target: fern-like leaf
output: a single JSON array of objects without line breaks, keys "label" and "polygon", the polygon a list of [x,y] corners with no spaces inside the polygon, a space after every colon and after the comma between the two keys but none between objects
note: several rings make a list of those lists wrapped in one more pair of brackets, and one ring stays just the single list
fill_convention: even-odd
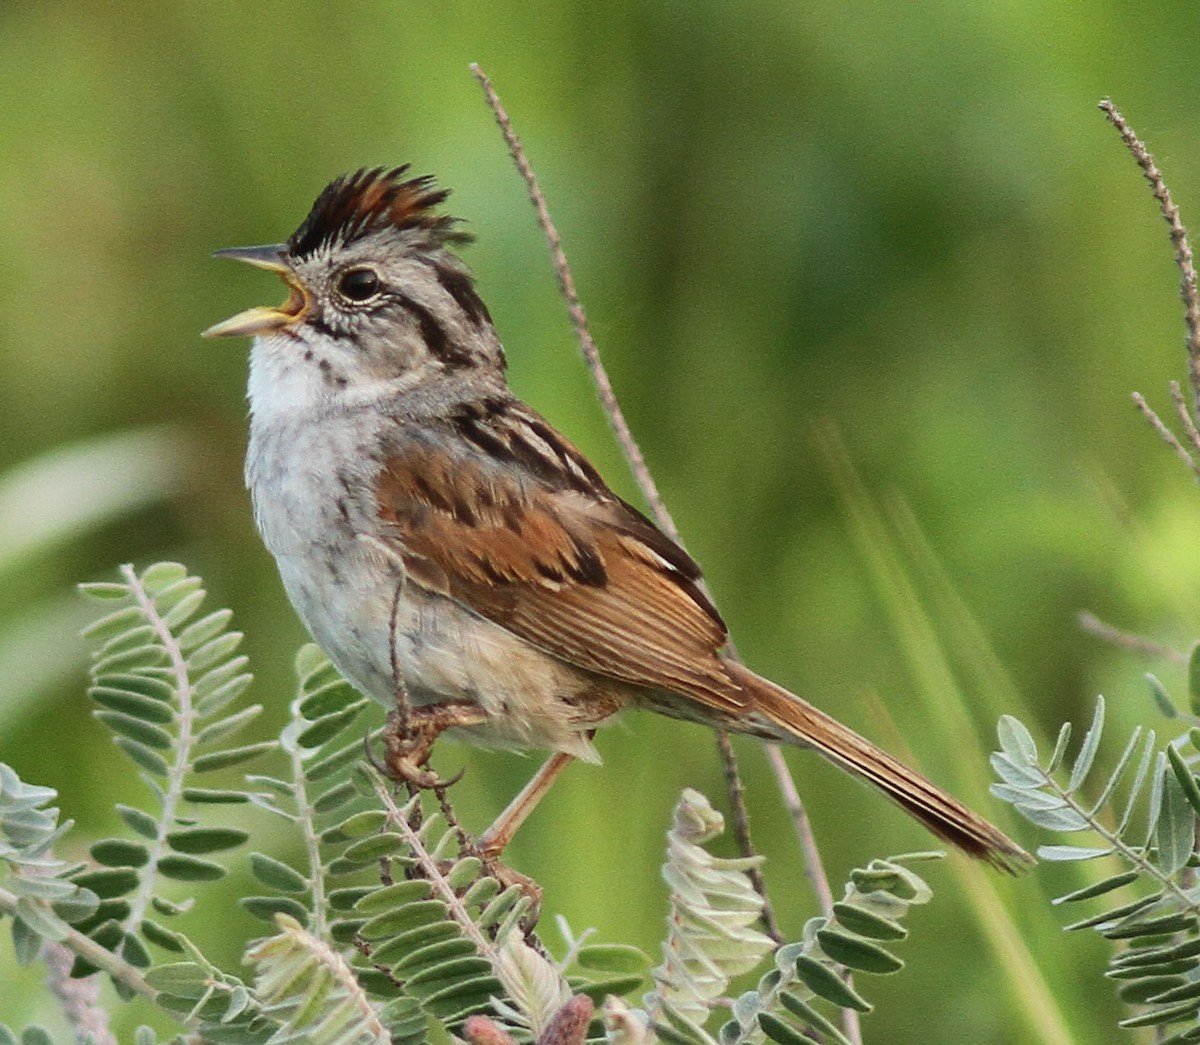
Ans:
[{"label": "fern-like leaf", "polygon": [[57,796],[54,790],[25,783],[12,768],[0,762],[0,866],[4,872],[0,889],[0,913],[13,919],[12,931],[18,960],[26,965],[38,956],[44,941],[62,941],[71,931],[71,924],[92,918],[101,905],[100,897],[92,890],[72,879],[79,867],[56,858],[52,850],[55,842],[72,824],[58,822],[58,809],[47,805]]},{"label": "fern-like leaf", "polygon": [[[361,877],[361,884],[335,888],[335,878],[346,871],[340,848],[336,857],[323,853],[325,843],[373,834],[385,816],[365,809],[369,801],[349,783],[352,769],[364,758],[362,736],[346,739],[368,705],[314,644],[302,647],[295,659],[298,686],[279,745],[289,765],[286,778],[249,774],[246,782],[256,790],[251,801],[289,822],[303,841],[304,865],[295,868],[263,853],[251,853],[251,869],[260,883],[272,890],[271,894],[248,897],[241,902],[252,914],[274,924],[277,915],[285,915],[299,922],[316,937],[330,942],[332,929],[359,896],[370,890],[378,876]],[[343,931],[342,943],[354,935]]]},{"label": "fern-like leaf", "polygon": [[314,1045],[391,1045],[391,1036],[349,965],[341,955],[324,941],[307,932],[296,920],[281,914],[277,919],[279,934],[258,943],[246,956],[256,967],[256,994],[268,1007],[268,1012],[282,1024],[269,1041],[269,1045],[298,1041]]},{"label": "fern-like leaf", "polygon": [[890,974],[903,969],[903,962],[890,951],[890,946],[908,936],[903,920],[912,906],[926,904],[933,896],[928,884],[907,865],[911,862],[939,858],[941,853],[916,853],[876,860],[851,872],[842,899],[834,904],[830,915],[812,919],[806,924],[801,942],[784,945],[774,952],[774,969],[761,979],[756,990],[744,993],[733,1005],[733,1019],[720,1029],[720,1045],[740,1045],[757,1040],[760,1032],[781,1045],[792,1045],[806,1027],[832,1042],[847,1042],[840,1029],[815,1006],[818,1001],[867,1013],[872,1007],[851,984],[845,970],[863,973]]},{"label": "fern-like leaf", "polygon": [[703,846],[724,831],[724,820],[701,793],[686,788],[676,806],[672,826],[668,833],[667,858],[662,873],[671,891],[671,907],[668,917],[668,936],[663,945],[663,962],[652,971],[654,989],[646,998],[647,1009],[655,1019],[660,1012],[669,1028],[704,1041],[712,1040],[701,1029],[708,1016],[712,1000],[726,993],[730,977],[752,970],[773,947],[772,939],[753,927],[762,914],[763,901],[746,872],[762,863],[762,857],[727,859],[714,856]]},{"label": "fern-like leaf", "polygon": [[[1100,773],[1095,762],[1106,715],[1104,699],[1098,697],[1090,726],[1065,782],[1059,777],[1059,761],[1040,765],[1033,745],[1013,742],[1026,728],[1006,715],[1000,726],[1002,751],[993,755],[993,765],[1003,780],[991,789],[1039,827],[1059,833],[1088,832],[1096,844],[1044,844],[1038,851],[1045,860],[1078,862],[1116,856],[1126,866],[1053,901],[1064,906],[1122,893],[1122,900],[1066,926],[1068,930],[1093,929],[1112,941],[1128,941],[1126,950],[1115,952],[1106,975],[1120,983],[1118,994],[1126,1001],[1147,1008],[1120,1023],[1126,1027],[1185,1025],[1171,1041],[1200,1039],[1200,891],[1195,886],[1193,869],[1200,860],[1196,844],[1200,788],[1193,771],[1197,758],[1190,733],[1158,750],[1154,731],[1135,727],[1111,770]],[[1171,718],[1182,718],[1160,682],[1150,680],[1156,704],[1169,708]],[[1098,796],[1090,802],[1083,797],[1090,784]]]},{"label": "fern-like leaf", "polygon": [[[913,905],[928,903],[932,890],[907,864],[942,855],[924,853],[879,860],[852,872],[841,899],[828,916],[809,919],[801,941],[776,948],[772,940],[752,927],[762,910],[762,901],[746,874],[761,858],[729,860],[712,856],[702,846],[722,831],[724,822],[700,793],[685,790],[677,807],[663,873],[673,891],[663,963],[652,972],[655,988],[647,996],[644,1014],[607,1002],[604,1011],[611,1033],[618,1041],[641,1044],[652,1034],[674,1045],[749,1045],[766,1037],[782,1045],[796,1045],[816,1033],[824,1040],[847,1042],[838,1027],[815,1006],[819,1001],[867,1012],[871,1007],[850,983],[845,970],[891,974],[904,966],[888,947],[908,934],[902,920]],[[715,1037],[704,1027],[732,977],[753,970],[769,953],[773,961],[755,990],[745,992],[732,1003],[729,1018]]]},{"label": "fern-like leaf", "polygon": [[417,797],[397,806],[387,785],[377,778],[370,781],[387,817],[378,833],[346,847],[341,860],[351,869],[361,863],[377,864],[381,857],[376,840],[386,841],[384,857],[395,867],[405,866],[410,877],[364,895],[355,903],[356,933],[363,942],[363,961],[383,971],[428,1014],[454,1031],[472,1014],[495,1011],[514,1027],[533,1032],[546,1025],[570,993],[559,972],[537,953],[510,943],[531,907],[531,896],[519,882],[504,887],[496,878],[483,873],[476,857],[455,857],[460,842],[457,833],[439,814],[424,816]]},{"label": "fern-like leaf", "polygon": [[184,1024],[193,1027],[202,1041],[237,1043],[241,1045],[265,1045],[280,1030],[280,1023],[247,984],[215,966],[185,937],[180,937],[183,960],[153,966],[146,974],[147,983],[157,991],[156,1003]]},{"label": "fern-like leaf", "polygon": [[[121,582],[81,586],[84,592],[102,601],[107,611],[83,633],[97,645],[92,658],[90,695],[98,706],[94,716],[113,731],[116,745],[137,765],[150,794],[149,807],[119,806],[118,811],[137,838],[100,839],[91,846],[92,866],[76,873],[73,880],[101,898],[97,909],[74,926],[104,948],[139,969],[151,965],[150,944],[178,953],[184,949],[183,937],[162,923],[192,906],[191,898],[169,899],[163,892],[164,880],[198,883],[224,877],[226,870],[218,855],[245,842],[246,831],[228,826],[206,826],[201,818],[214,804],[245,803],[249,796],[243,791],[195,788],[196,774],[243,762],[273,747],[272,743],[231,746],[229,741],[260,712],[258,705],[223,714],[227,707],[250,683],[245,657],[236,653],[242,634],[227,630],[232,616],[225,610],[199,615],[206,596],[200,581],[176,563],[158,563],[137,574],[129,565],[121,569]],[[95,970],[95,963],[82,958],[76,962],[75,975]]]}]

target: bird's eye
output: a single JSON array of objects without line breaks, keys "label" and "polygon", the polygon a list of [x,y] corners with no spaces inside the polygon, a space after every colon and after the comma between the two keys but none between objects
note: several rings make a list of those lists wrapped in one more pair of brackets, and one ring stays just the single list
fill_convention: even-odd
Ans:
[{"label": "bird's eye", "polygon": [[354,268],[342,274],[338,281],[337,288],[339,293],[348,300],[355,302],[364,302],[375,296],[380,292],[381,284],[378,274],[370,268]]}]

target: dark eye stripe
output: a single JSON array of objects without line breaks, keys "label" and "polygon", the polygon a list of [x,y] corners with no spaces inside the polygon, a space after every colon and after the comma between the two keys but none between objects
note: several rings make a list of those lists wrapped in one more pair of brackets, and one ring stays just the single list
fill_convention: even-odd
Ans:
[{"label": "dark eye stripe", "polygon": [[455,368],[474,365],[474,360],[469,351],[455,341],[431,310],[406,295],[396,293],[394,297],[397,304],[411,314],[418,322],[422,338],[434,358],[440,360],[446,367]]},{"label": "dark eye stripe", "polygon": [[469,275],[444,264],[439,265],[435,263],[433,267],[438,282],[462,309],[477,327],[492,321],[486,306],[476,291]]}]

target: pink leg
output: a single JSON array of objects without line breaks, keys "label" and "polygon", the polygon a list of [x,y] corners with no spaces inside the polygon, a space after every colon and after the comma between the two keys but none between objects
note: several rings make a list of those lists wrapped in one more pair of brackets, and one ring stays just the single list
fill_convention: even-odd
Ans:
[{"label": "pink leg", "polygon": [[478,846],[486,860],[496,860],[517,831],[566,766],[573,760],[574,756],[560,752],[553,755],[547,760],[495,821],[478,839]]}]

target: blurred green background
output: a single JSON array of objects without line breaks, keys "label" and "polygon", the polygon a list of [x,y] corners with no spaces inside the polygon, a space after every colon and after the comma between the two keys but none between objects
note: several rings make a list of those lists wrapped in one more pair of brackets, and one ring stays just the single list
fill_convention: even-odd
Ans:
[{"label": "blurred green background", "polygon": [[[59,788],[63,807],[93,837],[118,828],[111,804],[141,787],[88,712],[76,580],[110,578],[117,562],[181,558],[238,614],[270,732],[285,716],[293,650],[304,638],[254,532],[243,484],[245,344],[200,342],[203,327],[283,292],[265,275],[208,259],[212,249],[284,239],[331,176],[364,165],[406,162],[438,176],[479,241],[466,252],[508,350],[513,385],[588,451],[622,493],[637,497],[575,350],[535,219],[466,63],[478,60],[496,82],[541,177],[612,379],[659,484],[749,663],[894,746],[1013,828],[981,790],[996,713],[1030,713],[1045,736],[1107,692],[1118,726],[1148,715],[1142,662],[1080,633],[1079,609],[1184,649],[1194,635],[1200,583],[1200,514],[1189,477],[1129,406],[1134,388],[1167,410],[1167,380],[1185,375],[1177,279],[1164,226],[1134,165],[1095,107],[1109,93],[1157,155],[1187,219],[1200,220],[1200,103],[1194,73],[1200,39],[1193,3],[604,2],[99,4],[0,5],[0,755],[27,779]],[[600,738],[605,768],[573,767],[508,854],[546,887],[546,910],[653,951],[664,911],[657,866],[672,804],[685,784],[725,801],[712,741],[702,729],[633,717]],[[934,868],[935,904],[915,916],[906,973],[862,988],[880,1007],[864,1023],[870,1042],[1113,1041],[1120,1008],[1097,978],[1102,948],[1062,936],[1042,897],[1075,881],[1057,867],[999,888],[1061,1008],[1065,1039],[1027,1021],[1032,1003],[995,969],[982,918],[949,868]],[[931,843],[901,814],[809,756],[791,756],[834,882],[866,859]],[[813,908],[794,841],[758,751],[741,744],[753,818],[781,921],[794,936]],[[482,828],[532,770],[533,761],[445,746],[438,768],[468,770],[455,795],[468,825]],[[207,900],[185,927],[233,960],[250,922]],[[922,620],[882,561],[901,562],[938,637],[912,631]],[[0,1013],[13,1024],[38,1014],[32,991]],[[259,818],[257,846],[280,844]],[[1150,665],[1177,686],[1178,669]]]}]

